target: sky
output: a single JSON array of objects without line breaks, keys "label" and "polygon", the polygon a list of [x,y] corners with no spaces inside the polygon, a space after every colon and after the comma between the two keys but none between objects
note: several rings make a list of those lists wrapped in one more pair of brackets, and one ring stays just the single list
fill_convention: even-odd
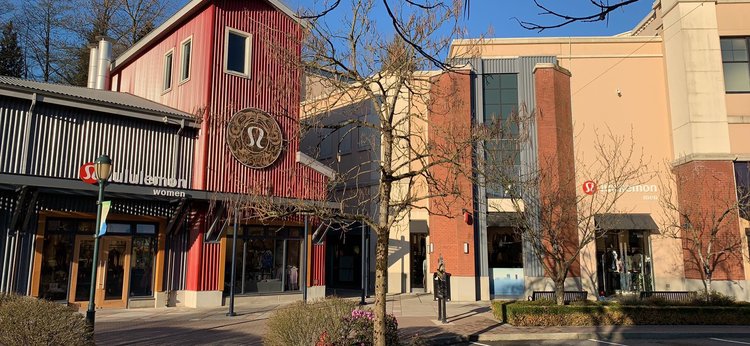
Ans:
[{"label": "sky", "polygon": [[[610,36],[630,30],[642,20],[650,10],[654,0],[641,0],[612,12],[606,22],[584,23],[577,23],[539,33],[522,28],[514,18],[524,21],[546,23],[551,23],[551,18],[539,15],[540,11],[534,4],[533,0],[471,0],[468,9],[468,18],[464,24],[468,28],[468,37],[478,37],[482,35],[489,37],[529,37],[552,36],[562,37],[573,36]],[[575,14],[592,8],[590,0],[538,0],[543,4],[567,14]],[[306,6],[312,6],[313,0],[283,0],[293,11]],[[386,20],[384,11],[378,11],[376,20]],[[397,3],[403,0],[391,0],[391,3]],[[602,0],[614,3],[617,0]],[[343,4],[348,0],[342,0]]]}]

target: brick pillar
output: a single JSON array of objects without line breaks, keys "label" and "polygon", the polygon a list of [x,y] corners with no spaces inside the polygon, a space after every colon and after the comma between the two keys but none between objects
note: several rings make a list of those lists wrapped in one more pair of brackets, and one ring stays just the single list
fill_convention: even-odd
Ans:
[{"label": "brick pillar", "polygon": [[[570,72],[554,64],[537,64],[534,70],[536,103],[535,120],[537,128],[538,152],[538,168],[541,173],[541,179],[539,189],[539,196],[543,199],[548,196],[554,196],[552,201],[570,201],[570,203],[560,203],[559,208],[553,215],[560,215],[560,229],[568,241],[565,246],[567,254],[572,254],[577,247],[579,236],[576,220],[577,212],[575,203],[576,196],[575,164],[570,85]],[[580,277],[580,263],[577,259],[571,266],[568,278]]]},{"label": "brick pillar", "polygon": [[[683,238],[696,234],[701,234],[704,252],[710,238],[710,228],[714,223],[719,225],[718,237],[715,242],[714,248],[741,240],[744,231],[740,228],[738,211],[734,210],[724,218],[723,222],[717,223],[722,214],[737,202],[737,196],[733,163],[729,161],[692,161],[680,165],[674,168],[679,209],[681,214],[689,215],[695,233],[682,230]],[[713,280],[745,280],[742,254],[743,250],[741,246],[718,265],[713,274]],[[692,244],[684,239],[683,248],[685,279],[701,279],[701,270],[690,248]],[[687,223],[687,219],[681,218],[680,223]]]},{"label": "brick pillar", "polygon": [[[439,255],[443,256],[447,270],[451,275],[451,292],[453,300],[462,301],[477,300],[476,278],[478,274],[475,260],[476,254],[474,226],[466,223],[463,216],[463,209],[474,215],[474,207],[473,184],[469,177],[456,171],[452,164],[434,166],[431,171],[435,178],[446,186],[430,186],[431,193],[448,192],[448,197],[432,197],[428,202],[432,213],[429,217],[430,236],[429,241],[434,244],[434,250],[430,255],[429,272],[436,272]],[[451,152],[458,153],[461,166],[468,168],[472,167],[472,145],[461,145],[468,143],[472,128],[471,95],[471,77],[469,69],[461,72],[444,73],[434,78],[430,97],[432,101],[429,111],[429,139],[435,150],[441,151],[441,155]],[[468,243],[468,253],[464,253],[464,243]]]}]

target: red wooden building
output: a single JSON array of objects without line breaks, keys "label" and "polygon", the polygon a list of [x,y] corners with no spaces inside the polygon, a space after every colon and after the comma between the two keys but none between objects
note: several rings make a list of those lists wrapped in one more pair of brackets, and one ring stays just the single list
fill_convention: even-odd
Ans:
[{"label": "red wooden building", "polygon": [[[109,79],[111,90],[129,93],[193,114],[201,123],[195,150],[192,188],[241,195],[272,196],[295,200],[324,200],[328,169],[298,152],[298,129],[301,70],[298,65],[305,22],[296,17],[292,11],[278,0],[233,1],[229,0],[193,0],[160,26],[113,61]],[[324,252],[324,244],[307,246],[308,261],[302,259],[302,222],[254,222],[249,216],[238,229],[236,284],[237,293],[298,292],[303,281],[300,265],[311,263],[311,270],[307,270],[310,295],[324,295],[323,262],[318,265],[312,260]],[[231,274],[230,267],[232,226],[217,231],[227,214],[220,203],[193,203],[185,217],[189,234],[183,262],[175,261],[167,278],[166,290],[174,294],[165,298],[194,307],[219,305],[226,294]],[[232,147],[227,143],[239,143],[242,148]],[[261,120],[261,126],[248,123]]]}]

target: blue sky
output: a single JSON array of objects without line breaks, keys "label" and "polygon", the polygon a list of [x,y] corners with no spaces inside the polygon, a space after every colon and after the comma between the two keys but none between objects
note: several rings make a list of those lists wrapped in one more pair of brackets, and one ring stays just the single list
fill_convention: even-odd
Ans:
[{"label": "blue sky", "polygon": [[[524,29],[512,18],[515,17],[525,21],[545,23],[551,23],[551,18],[539,15],[540,10],[536,8],[532,0],[471,0],[469,10],[469,17],[465,24],[468,30],[469,37],[476,37],[489,32],[491,37],[527,37],[550,36],[605,36],[618,34],[632,29],[651,9],[653,0],[642,0],[612,12],[607,22],[585,23],[577,23],[556,29],[552,29],[539,33]],[[540,0],[544,5],[548,5],[567,14],[574,14],[591,9],[590,0]],[[308,0],[282,0],[294,10],[296,10],[303,6],[309,6],[314,1]],[[374,19],[385,21],[385,11],[376,11],[379,18]],[[392,0],[391,3],[398,3],[400,0]],[[346,4],[348,0],[342,0]],[[611,0],[614,4],[615,0]]]}]

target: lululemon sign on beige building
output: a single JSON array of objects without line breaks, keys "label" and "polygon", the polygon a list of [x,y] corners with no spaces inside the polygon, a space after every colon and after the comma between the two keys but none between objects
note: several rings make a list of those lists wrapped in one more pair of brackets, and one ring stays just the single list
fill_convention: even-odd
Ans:
[{"label": "lululemon sign on beige building", "polygon": [[265,168],[273,164],[279,157],[282,151],[283,139],[282,133],[278,122],[266,112],[252,108],[248,108],[235,113],[230,120],[227,127],[226,140],[233,155],[239,162],[251,168],[260,169]]}]

